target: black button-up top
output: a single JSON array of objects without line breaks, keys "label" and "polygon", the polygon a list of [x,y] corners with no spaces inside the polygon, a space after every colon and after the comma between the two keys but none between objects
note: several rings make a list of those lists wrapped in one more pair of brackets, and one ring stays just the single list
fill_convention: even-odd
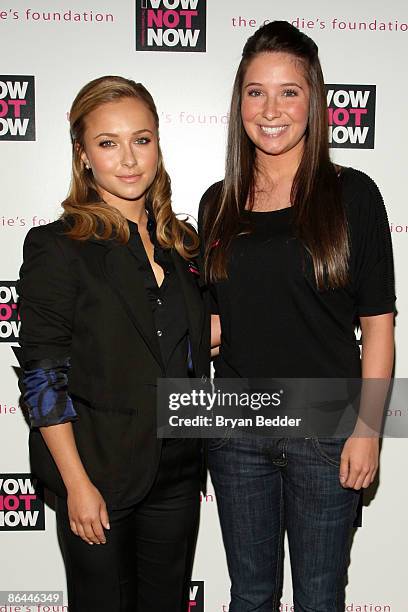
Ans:
[{"label": "black button-up top", "polygon": [[138,261],[138,268],[144,279],[144,283],[154,319],[166,377],[188,377],[191,364],[188,333],[188,322],[185,304],[176,270],[169,250],[163,249],[159,244],[156,237],[156,226],[153,216],[150,211],[147,227],[151,240],[154,246],[154,261],[161,266],[164,272],[164,278],[162,283],[159,287],[157,282],[139,233],[137,223],[128,220],[130,231],[130,237],[129,242]]}]

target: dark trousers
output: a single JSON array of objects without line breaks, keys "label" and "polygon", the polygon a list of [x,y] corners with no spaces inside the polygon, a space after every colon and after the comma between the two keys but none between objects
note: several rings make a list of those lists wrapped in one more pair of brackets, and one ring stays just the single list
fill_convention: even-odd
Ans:
[{"label": "dark trousers", "polygon": [[278,612],[282,585],[283,545],[284,530],[287,530],[292,573],[294,608],[296,612],[337,612],[344,609],[344,590],[351,532],[360,496],[358,491],[343,488],[339,482],[340,457],[345,439],[271,439],[254,437],[245,439],[216,439],[209,441],[209,467],[216,494],[229,571],[232,584],[229,612]]},{"label": "dark trousers", "polygon": [[159,469],[153,486],[144,500],[133,507],[109,511],[110,530],[105,530],[107,543],[90,546],[70,530],[66,502],[58,497],[56,509],[58,534],[66,568],[69,612],[158,612],[163,609],[172,612],[187,612],[189,589],[198,525],[200,501],[200,463],[199,442],[195,440],[165,440],[163,446]]}]

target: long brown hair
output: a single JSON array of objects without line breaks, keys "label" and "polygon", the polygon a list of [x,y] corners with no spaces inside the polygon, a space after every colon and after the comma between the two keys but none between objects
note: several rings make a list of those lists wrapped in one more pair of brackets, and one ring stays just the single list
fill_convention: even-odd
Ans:
[{"label": "long brown hair", "polygon": [[309,115],[302,158],[292,183],[291,200],[294,211],[293,220],[295,231],[311,256],[316,283],[319,289],[340,287],[346,284],[348,275],[349,243],[346,215],[341,202],[337,175],[329,156],[326,92],[316,44],[310,38],[286,21],[274,21],[262,27],[246,42],[234,82],[230,112],[225,177],[221,193],[209,202],[204,211],[205,260],[206,276],[212,282],[226,278],[228,256],[232,241],[243,228],[242,214],[248,202],[250,209],[253,205],[257,170],[255,146],[246,133],[241,118],[242,89],[246,71],[251,61],[260,53],[282,52],[291,54],[301,62],[310,90]]},{"label": "long brown hair", "polygon": [[[86,240],[93,236],[102,239],[115,238],[118,242],[125,243],[129,240],[129,229],[127,221],[120,211],[110,206],[101,199],[91,170],[86,168],[81,158],[81,154],[84,148],[85,121],[88,114],[103,104],[127,98],[134,98],[143,102],[153,115],[157,130],[159,126],[159,118],[152,96],[142,84],[117,76],[103,76],[88,83],[78,93],[72,105],[69,115],[72,145],[72,178],[68,195],[62,204],[64,211],[61,218],[70,220],[67,235],[76,240]],[[183,258],[190,259],[198,252],[198,239],[195,232],[190,226],[176,217],[171,206],[171,183],[164,166],[160,145],[158,145],[158,166],[156,176],[146,195],[146,205],[152,209],[156,224],[157,241],[165,248],[174,248]]]}]

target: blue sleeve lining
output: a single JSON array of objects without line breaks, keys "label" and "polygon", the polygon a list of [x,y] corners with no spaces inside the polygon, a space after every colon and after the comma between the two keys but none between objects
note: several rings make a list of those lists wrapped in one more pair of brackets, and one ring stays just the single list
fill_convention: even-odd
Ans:
[{"label": "blue sleeve lining", "polygon": [[61,359],[47,359],[31,361],[25,364],[22,380],[24,387],[23,399],[28,407],[31,427],[40,427],[59,424],[77,419],[77,414],[74,408],[72,401],[67,392],[68,388],[68,370],[70,366],[70,358]]}]

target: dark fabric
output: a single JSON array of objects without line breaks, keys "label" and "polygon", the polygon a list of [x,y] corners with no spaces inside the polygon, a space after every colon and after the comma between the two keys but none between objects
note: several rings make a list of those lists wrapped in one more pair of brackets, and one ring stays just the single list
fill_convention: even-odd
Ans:
[{"label": "dark fabric", "polygon": [[[311,259],[294,235],[291,223],[293,208],[267,212],[246,212],[246,217],[252,222],[253,232],[249,235],[240,235],[234,241],[228,267],[228,280],[216,283],[212,290],[212,310],[219,313],[221,319],[222,339],[220,355],[215,361],[216,375],[222,377],[343,377],[357,378],[361,376],[360,354],[355,332],[358,317],[394,312],[394,286],[393,263],[390,233],[383,200],[374,182],[363,173],[347,167],[340,174],[340,187],[348,221],[351,245],[351,254],[349,266],[350,282],[344,289],[320,291],[316,288]],[[201,221],[218,188],[215,184],[203,198],[199,217]]]},{"label": "dark fabric", "polygon": [[189,351],[187,314],[175,267],[170,251],[162,248],[159,244],[156,237],[156,227],[152,213],[149,213],[148,228],[151,241],[154,246],[154,261],[161,266],[164,272],[164,278],[162,284],[158,285],[138,231],[138,227],[136,223],[129,221],[130,235],[129,245],[132,249],[137,259],[139,272],[142,274],[150,305],[152,310],[161,353],[166,376],[186,378],[189,374],[188,361]]},{"label": "dark fabric", "polygon": [[198,524],[200,503],[199,490],[200,462],[200,446],[198,440],[176,440],[164,442],[157,474],[151,490],[142,502],[128,507],[114,510],[108,509],[110,530],[105,530],[106,544],[89,545],[73,533],[70,528],[66,501],[58,497],[56,511],[58,533],[67,572],[68,602],[70,612],[89,612],[94,609],[103,612],[157,612],[161,610],[184,612],[188,611],[188,596]]},{"label": "dark fabric", "polygon": [[[75,241],[63,234],[67,227],[62,220],[29,230],[24,243],[24,259],[17,288],[20,298],[19,311],[21,323],[19,360],[23,368],[30,362],[44,359],[56,363],[69,358],[71,366],[68,372],[68,393],[78,417],[73,423],[75,439],[81,458],[90,477],[107,501],[119,507],[141,500],[150,487],[157,469],[161,444],[156,432],[156,396],[157,378],[166,376],[152,310],[134,252],[130,246],[104,240]],[[209,376],[209,318],[205,313],[201,286],[189,263],[172,250],[171,254],[187,315],[192,360],[196,376]],[[32,472],[53,491],[62,496],[66,493],[62,480],[38,429],[32,428],[30,435],[30,456]]]},{"label": "dark fabric", "polygon": [[[165,373],[169,377],[187,378],[192,368],[189,352],[188,323],[184,300],[170,251],[160,247],[156,237],[156,226],[153,215],[149,213],[148,227],[150,238],[154,247],[154,258],[164,271],[165,276],[162,286],[158,286],[148,258],[139,234],[137,224],[129,220],[130,236],[129,245],[136,257],[135,265],[142,276],[153,314]],[[42,361],[32,362],[23,370],[23,383],[25,390],[23,399],[29,410],[31,426],[38,427],[58,424],[75,420],[77,416],[71,399],[67,394],[69,357],[60,362],[49,360],[46,366],[42,368]]]}]

